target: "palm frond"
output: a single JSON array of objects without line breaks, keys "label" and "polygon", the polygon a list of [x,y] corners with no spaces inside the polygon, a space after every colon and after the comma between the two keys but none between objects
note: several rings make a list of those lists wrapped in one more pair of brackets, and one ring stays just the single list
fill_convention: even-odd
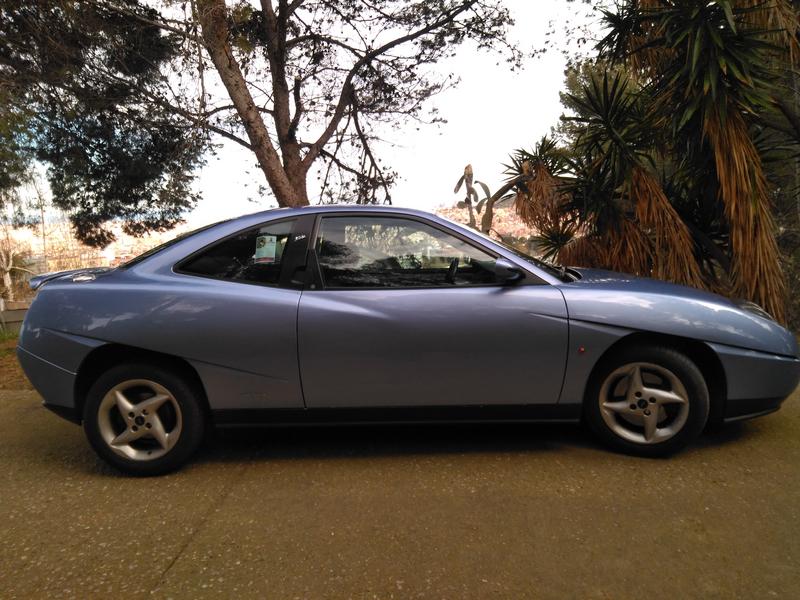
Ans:
[{"label": "palm frond", "polygon": [[573,242],[577,234],[577,226],[572,222],[564,219],[560,219],[551,223],[546,224],[539,229],[537,234],[533,236],[533,240],[543,259],[548,261],[557,259],[564,248]]},{"label": "palm frond", "polygon": [[647,235],[635,223],[628,219],[623,219],[615,227],[608,230],[601,235],[595,232],[584,235],[577,235],[558,252],[558,259],[561,264],[573,266],[582,266],[608,269],[643,276],[650,276],[653,253],[653,247]]},{"label": "palm frond", "polygon": [[563,202],[558,179],[554,177],[543,163],[539,162],[531,166],[532,178],[525,184],[525,189],[517,192],[514,205],[517,213],[524,222],[533,228],[541,228],[546,221],[557,220],[563,208]]},{"label": "palm frond", "polygon": [[738,112],[730,112],[724,125],[719,117],[713,114],[706,119],[704,132],[713,148],[720,196],[730,228],[730,241],[732,249],[732,279],[735,293],[739,296],[758,303],[781,321],[785,316],[785,281],[781,270],[767,185],[760,157],[749,135],[745,121]]},{"label": "palm frond", "polygon": [[733,6],[741,10],[742,19],[755,30],[768,32],[768,39],[784,51],[791,65],[796,65],[800,54],[800,44],[798,40],[798,31],[800,31],[800,24],[797,11],[790,0],[734,0]]},{"label": "palm frond", "polygon": [[664,193],[660,184],[641,167],[635,167],[632,172],[630,193],[636,208],[636,215],[639,225],[651,232],[654,246],[653,274],[658,278],[696,287],[703,287],[704,283],[695,255],[692,237],[687,227]]}]

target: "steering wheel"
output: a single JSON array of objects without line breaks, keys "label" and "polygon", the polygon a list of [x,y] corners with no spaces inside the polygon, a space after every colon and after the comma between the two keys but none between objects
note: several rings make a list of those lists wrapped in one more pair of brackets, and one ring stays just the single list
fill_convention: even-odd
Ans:
[{"label": "steering wheel", "polygon": [[450,263],[446,276],[446,282],[451,284],[455,284],[455,279],[457,272],[459,264],[459,258],[455,257]]}]

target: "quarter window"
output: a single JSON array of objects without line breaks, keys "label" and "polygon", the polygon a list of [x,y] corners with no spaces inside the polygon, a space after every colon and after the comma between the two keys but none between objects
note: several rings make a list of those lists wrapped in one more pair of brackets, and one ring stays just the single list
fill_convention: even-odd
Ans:
[{"label": "quarter window", "polygon": [[410,219],[387,217],[327,217],[322,219],[317,242],[317,250],[323,281],[326,287],[339,288],[367,288],[446,287],[495,284],[494,257],[470,244],[429,225]]},{"label": "quarter window", "polygon": [[228,280],[273,285],[279,285],[282,263],[290,243],[294,220],[290,220],[249,229],[226,239],[212,247],[189,259],[180,266],[179,270],[183,273]]}]

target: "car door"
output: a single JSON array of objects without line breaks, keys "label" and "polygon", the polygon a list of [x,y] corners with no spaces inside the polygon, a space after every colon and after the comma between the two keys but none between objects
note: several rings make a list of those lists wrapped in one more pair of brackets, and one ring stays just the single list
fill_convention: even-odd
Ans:
[{"label": "car door", "polygon": [[518,285],[500,285],[494,274],[495,253],[435,223],[418,218],[391,214],[333,214],[320,216],[310,260],[318,279],[301,297],[298,320],[299,359],[305,401],[308,408],[547,404],[558,402],[566,360],[568,326],[565,302],[560,291],[529,273]]},{"label": "car door", "polygon": [[297,359],[297,310],[304,282],[296,279],[304,267],[314,219],[313,215],[275,220],[248,227],[202,248],[180,262],[174,268],[175,276],[181,278],[181,297],[168,308],[158,311],[164,318],[147,324],[155,330],[149,335],[160,337],[164,349],[188,359],[203,379],[208,395],[217,410],[280,408],[304,408]]}]

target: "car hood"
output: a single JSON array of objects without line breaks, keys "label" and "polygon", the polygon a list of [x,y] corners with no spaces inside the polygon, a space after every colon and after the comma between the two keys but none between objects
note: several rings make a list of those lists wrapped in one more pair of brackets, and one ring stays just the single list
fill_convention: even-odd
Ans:
[{"label": "car hood", "polygon": [[[45,284],[51,281],[73,277],[80,275],[95,276],[99,274],[108,272],[114,269],[107,267],[93,267],[46,273],[32,277],[29,281],[30,288],[35,291],[42,287]],[[92,280],[87,278],[86,281]]]},{"label": "car hood", "polygon": [[612,290],[639,291],[647,293],[664,294],[677,297],[715,302],[734,307],[738,306],[736,302],[717,294],[691,287],[649,278],[635,276],[628,274],[598,269],[576,268],[570,268],[580,275],[580,279],[574,283],[579,286],[591,286],[593,290],[607,289]]},{"label": "car hood", "polygon": [[578,280],[560,286],[568,306],[569,318],[637,330],[673,335],[793,357],[798,355],[798,346],[794,335],[776,322],[747,308],[745,304],[700,289],[615,272],[591,269],[572,269],[581,276]]}]

